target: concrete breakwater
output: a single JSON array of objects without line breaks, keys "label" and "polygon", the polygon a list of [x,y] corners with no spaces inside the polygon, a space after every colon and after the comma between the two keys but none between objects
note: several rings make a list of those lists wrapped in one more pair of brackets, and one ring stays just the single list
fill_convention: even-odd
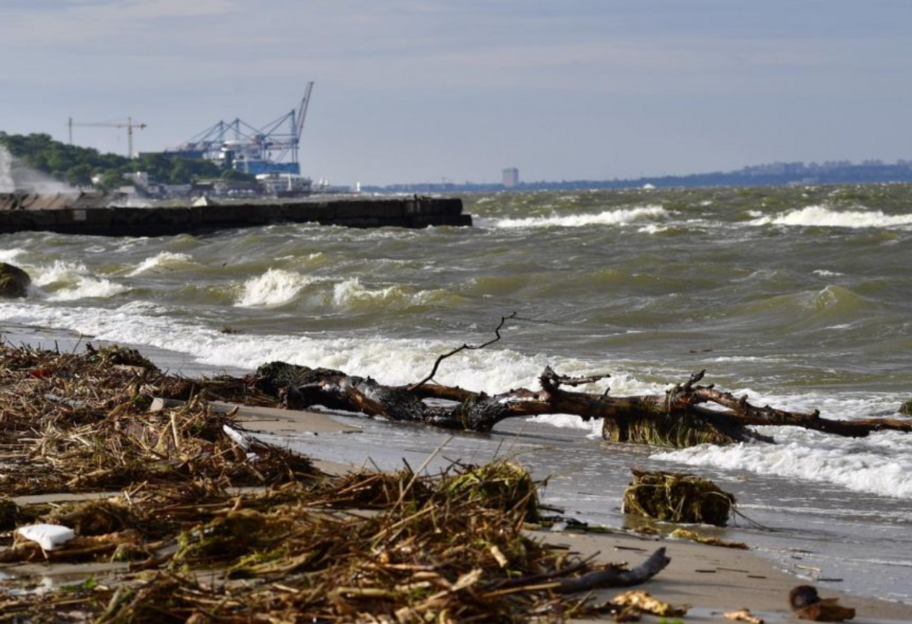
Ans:
[{"label": "concrete breakwater", "polygon": [[237,202],[196,206],[127,207],[111,205],[115,200],[102,194],[89,193],[69,196],[62,195],[44,196],[40,195],[0,194],[0,234],[27,231],[47,231],[56,233],[123,236],[154,236],[258,226],[285,222],[312,223],[362,228],[385,227],[421,228],[431,226],[472,226],[472,216],[463,213],[462,199],[456,198],[421,197],[304,199],[299,201],[254,202],[248,203]]}]

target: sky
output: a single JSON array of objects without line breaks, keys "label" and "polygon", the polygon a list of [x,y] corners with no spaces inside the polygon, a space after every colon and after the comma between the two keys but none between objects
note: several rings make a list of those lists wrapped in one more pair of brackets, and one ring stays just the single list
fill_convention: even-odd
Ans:
[{"label": "sky", "polygon": [[[0,0],[0,129],[12,133],[44,132],[66,141],[68,116],[81,123],[131,118],[149,125],[136,133],[137,150],[154,151],[175,146],[220,120],[238,117],[259,127],[296,107],[309,80],[316,81],[300,151],[304,174],[337,184],[500,180],[502,168],[517,166],[523,180],[606,179],[725,170],[774,161],[912,159],[912,27],[912,0]],[[75,143],[126,153],[125,132],[107,128],[75,128]]]}]

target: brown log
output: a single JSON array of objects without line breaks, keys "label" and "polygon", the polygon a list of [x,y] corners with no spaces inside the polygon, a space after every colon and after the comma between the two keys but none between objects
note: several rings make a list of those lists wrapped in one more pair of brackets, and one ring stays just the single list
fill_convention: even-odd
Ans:
[{"label": "brown log", "polygon": [[[575,387],[604,379],[608,375],[595,375],[576,378],[559,375],[547,366],[540,376],[540,390],[518,389],[494,395],[431,383],[429,378],[410,386],[385,386],[372,379],[349,375],[341,371],[272,363],[258,369],[254,381],[261,389],[278,395],[289,408],[301,409],[320,404],[330,408],[358,412],[395,421],[412,422],[459,430],[489,431],[504,419],[547,414],[574,414],[585,420],[604,419],[603,437],[614,441],[686,446],[703,442],[724,443],[752,440],[773,441],[751,430],[751,426],[796,426],[842,436],[863,437],[875,431],[888,430],[912,432],[912,420],[870,418],[850,421],[825,419],[818,412],[802,413],[752,405],[746,398],[698,384],[704,378],[704,370],[664,394],[620,397],[566,390],[564,386]],[[425,399],[447,400],[448,404],[428,404]]]}]

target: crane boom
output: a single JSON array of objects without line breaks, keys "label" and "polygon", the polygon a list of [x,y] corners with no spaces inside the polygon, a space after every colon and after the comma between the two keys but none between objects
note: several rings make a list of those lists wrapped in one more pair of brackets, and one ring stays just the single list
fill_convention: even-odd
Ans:
[{"label": "crane boom", "polygon": [[310,100],[314,82],[310,81],[308,84],[300,105],[297,116],[295,132],[295,139],[300,140]]},{"label": "crane boom", "polygon": [[133,159],[133,129],[137,128],[141,130],[146,128],[148,124],[142,123],[134,123],[132,117],[128,117],[126,122],[119,121],[109,122],[74,122],[71,116],[68,121],[69,133],[69,141],[72,146],[73,140],[73,127],[100,127],[123,128],[127,128],[128,144],[128,152],[129,158]]}]

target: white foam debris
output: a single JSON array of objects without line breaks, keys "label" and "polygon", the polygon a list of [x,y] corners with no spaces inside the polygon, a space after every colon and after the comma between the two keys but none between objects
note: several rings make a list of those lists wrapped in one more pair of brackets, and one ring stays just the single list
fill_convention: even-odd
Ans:
[{"label": "white foam debris", "polygon": [[256,307],[273,307],[285,304],[294,299],[300,291],[313,282],[312,278],[292,272],[280,269],[270,269],[260,276],[249,279],[244,283],[242,292],[235,305],[239,307],[251,308]]},{"label": "white foam debris", "polygon": [[835,210],[823,205],[813,205],[800,209],[792,210],[775,215],[759,217],[749,223],[756,226],[773,225],[815,227],[870,228],[901,228],[912,225],[912,215],[908,214],[898,215],[888,215],[879,210]]},{"label": "white foam debris", "polygon": [[632,223],[655,219],[662,219],[669,216],[669,212],[660,205],[648,205],[631,208],[625,208],[589,214],[577,214],[562,216],[556,214],[546,217],[537,217],[513,219],[503,219],[493,221],[493,228],[533,228],[556,227],[583,227],[595,225],[622,226]]},{"label": "white foam debris", "polygon": [[75,532],[71,529],[62,525],[42,524],[36,524],[21,527],[16,531],[24,538],[38,543],[41,548],[46,551],[50,551],[64,544],[75,537]]}]

